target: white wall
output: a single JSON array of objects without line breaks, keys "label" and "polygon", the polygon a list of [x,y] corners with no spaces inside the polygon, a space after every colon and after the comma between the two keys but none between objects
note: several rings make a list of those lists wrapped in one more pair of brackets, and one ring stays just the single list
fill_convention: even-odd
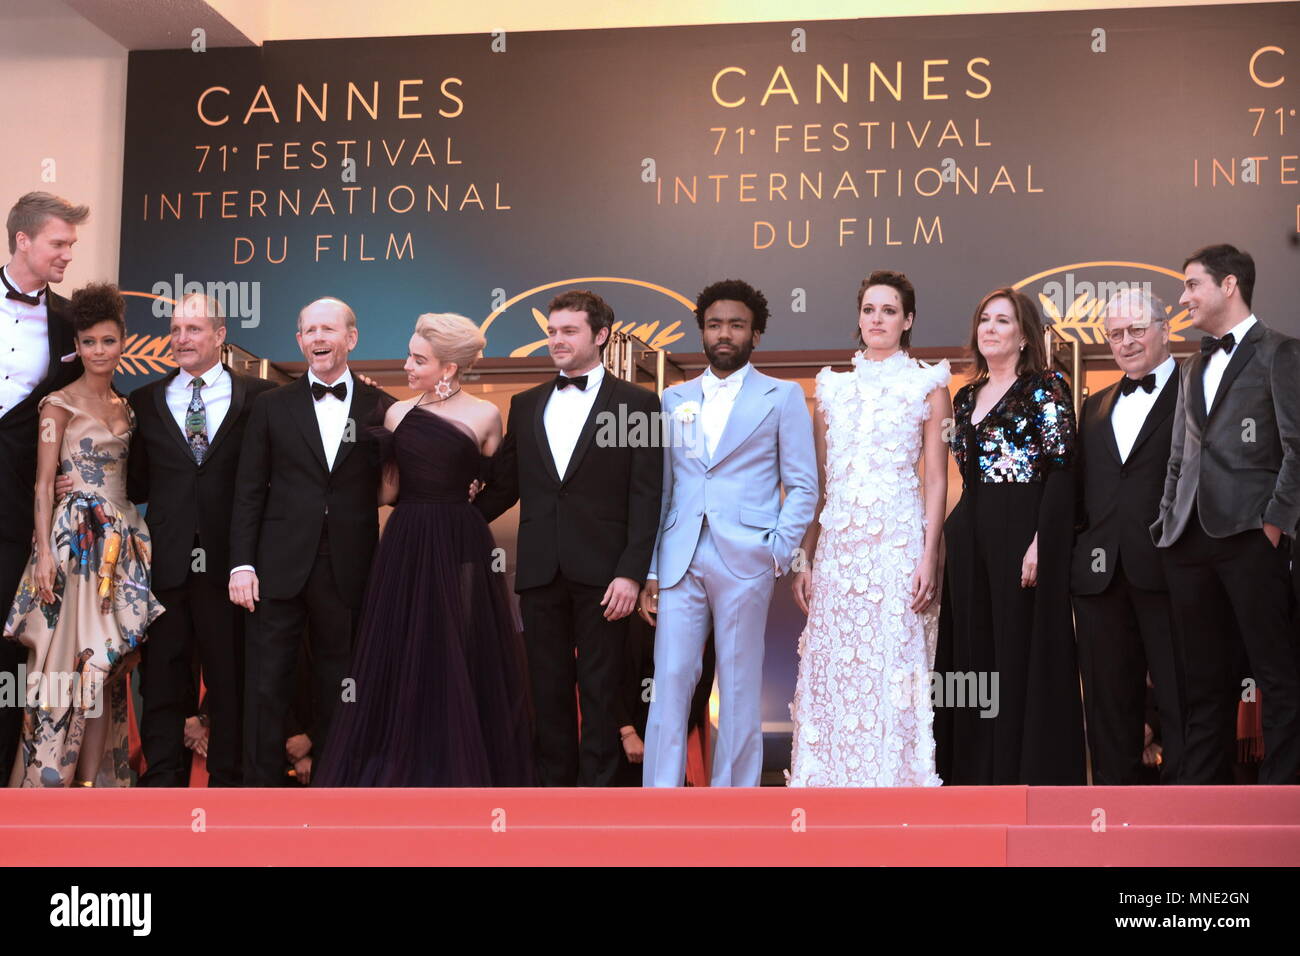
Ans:
[{"label": "white wall", "polygon": [[[0,159],[0,216],[6,216],[13,202],[25,192],[40,188],[91,206],[91,220],[80,229],[75,254],[60,291],[64,294],[91,280],[117,279],[127,67],[127,50],[58,0],[0,0],[0,90],[4,90]],[[44,182],[42,177],[44,161],[53,159],[55,182]],[[0,260],[8,259],[7,239]]]}]

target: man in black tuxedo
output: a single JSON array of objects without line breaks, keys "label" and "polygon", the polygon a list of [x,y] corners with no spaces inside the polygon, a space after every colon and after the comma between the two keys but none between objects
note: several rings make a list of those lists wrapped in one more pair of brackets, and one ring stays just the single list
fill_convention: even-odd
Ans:
[{"label": "man in black tuxedo", "polygon": [[219,304],[204,295],[189,295],[176,304],[170,324],[170,348],[178,370],[133,392],[129,399],[138,423],[129,453],[129,495],[134,502],[149,502],[146,520],[152,537],[152,588],[167,611],[150,627],[140,666],[143,704],[139,731],[147,768],[141,786],[188,786],[190,752],[184,745],[184,721],[199,711],[193,664],[196,648],[206,690],[206,716],[210,730],[207,758],[210,786],[238,786],[241,780],[244,620],[229,600],[231,506],[241,445],[256,396],[274,387],[272,382],[237,373],[219,361],[227,327]]},{"label": "man in black tuxedo", "polygon": [[[82,373],[81,362],[75,358],[75,336],[66,301],[49,286],[62,281],[77,238],[77,227],[88,219],[88,208],[44,192],[32,192],[21,197],[8,213],[7,224],[10,260],[0,271],[3,291],[0,301],[0,327],[5,348],[0,349],[0,617],[8,616],[20,578],[32,553],[39,402],[51,392],[71,383]],[[0,637],[0,680],[15,690],[14,706],[0,705],[0,772],[7,774],[14,761],[20,731],[25,689],[18,682],[18,668],[26,659],[26,647]]]},{"label": "man in black tuxedo", "polygon": [[1162,736],[1161,779],[1168,783],[1176,779],[1182,748],[1182,711],[1168,591],[1159,554],[1147,531],[1159,508],[1168,462],[1174,409],[1179,386],[1176,364],[1169,352],[1169,330],[1165,308],[1161,300],[1137,288],[1123,291],[1107,303],[1104,324],[1111,353],[1125,377],[1088,398],[1083,407],[1076,446],[1080,521],[1073,554],[1071,581],[1093,780],[1098,785],[1130,785],[1142,782],[1147,679],[1150,674]]},{"label": "man in black tuxedo", "polygon": [[240,454],[230,537],[230,600],[254,614],[246,637],[244,782],[251,786],[279,786],[283,774],[287,718],[304,627],[310,642],[313,673],[315,725],[308,730],[314,754],[323,753],[330,722],[341,699],[351,659],[352,642],[378,532],[378,502],[381,474],[380,450],[368,426],[380,424],[391,397],[355,378],[346,361],[358,338],[355,315],[343,301],[325,297],[306,306],[299,315],[297,338],[309,370],[295,382],[267,391],[255,400]]},{"label": "man in black tuxedo", "polygon": [[1185,750],[1179,782],[1193,784],[1230,783],[1235,720],[1243,687],[1234,683],[1234,650],[1243,642],[1262,707],[1265,754],[1258,778],[1261,784],[1292,784],[1300,767],[1300,688],[1290,616],[1289,554],[1300,516],[1300,341],[1263,326],[1250,309],[1256,270],[1252,257],[1228,244],[1205,247],[1186,260],[1183,304],[1202,333],[1201,352],[1183,364],[1164,493],[1151,535],[1163,553],[1186,684]]},{"label": "man in black tuxedo", "polygon": [[[658,522],[662,476],[658,398],[653,392],[607,375],[600,360],[614,321],[613,310],[595,293],[574,290],[557,296],[549,305],[548,345],[558,376],[512,398],[505,438],[493,462],[488,486],[475,500],[489,522],[520,501],[516,589],[520,597],[535,710],[539,779],[544,786],[608,786],[613,783],[621,761],[618,696],[623,690],[623,660],[627,623],[648,570]],[[581,736],[574,690],[576,682],[581,703]]]}]

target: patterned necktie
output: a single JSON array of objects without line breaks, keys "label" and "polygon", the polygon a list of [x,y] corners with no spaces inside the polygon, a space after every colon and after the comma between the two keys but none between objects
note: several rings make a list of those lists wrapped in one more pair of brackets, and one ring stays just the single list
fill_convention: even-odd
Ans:
[{"label": "patterned necktie", "polygon": [[197,464],[202,464],[209,446],[206,409],[199,390],[204,386],[203,378],[195,378],[191,384],[193,394],[185,415],[185,436]]}]

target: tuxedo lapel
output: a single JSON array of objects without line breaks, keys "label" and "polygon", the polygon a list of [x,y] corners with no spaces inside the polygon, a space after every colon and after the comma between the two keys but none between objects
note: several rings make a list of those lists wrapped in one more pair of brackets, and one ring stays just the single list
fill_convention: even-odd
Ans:
[{"label": "tuxedo lapel", "polygon": [[303,374],[294,384],[296,391],[290,398],[289,405],[291,414],[323,470],[329,471],[318,421],[315,412],[307,375]]},{"label": "tuxedo lapel", "polygon": [[158,381],[153,390],[154,405],[161,422],[162,427],[176,442],[179,448],[185,457],[193,461],[193,453],[182,431],[177,425],[166,400],[167,387],[179,376],[179,368]]},{"label": "tuxedo lapel", "polygon": [[1173,413],[1179,386],[1178,375],[1171,374],[1160,394],[1148,413],[1135,440],[1129,456],[1131,458],[1136,454],[1143,444]]},{"label": "tuxedo lapel", "polygon": [[245,403],[247,396],[247,387],[244,378],[235,374],[229,367],[223,364],[223,368],[231,381],[231,396],[229,406],[221,424],[215,435],[211,437],[207,454],[210,458],[215,452],[220,442],[233,430]]},{"label": "tuxedo lapel", "polygon": [[707,468],[711,460],[703,433],[700,417],[702,413],[703,401],[702,375],[682,385],[683,402],[677,404],[678,409],[684,404],[691,402],[695,404],[696,410],[693,420],[687,424],[674,418],[672,425],[677,433],[671,448],[679,444],[686,449],[687,457],[699,461],[702,466]]},{"label": "tuxedo lapel", "polygon": [[568,481],[576,472],[590,445],[597,429],[597,421],[600,414],[608,409],[614,389],[614,378],[606,371],[591,409],[580,433],[561,483]]},{"label": "tuxedo lapel", "polygon": [[708,465],[708,469],[712,469],[729,455],[746,439],[773,408],[766,396],[773,383],[755,369],[751,369],[746,375],[718,443]]},{"label": "tuxedo lapel", "polygon": [[1187,387],[1186,406],[1190,408],[1203,430],[1208,419],[1205,406],[1204,380],[1205,358],[1204,353],[1197,353],[1189,360],[1187,375]]},{"label": "tuxedo lapel", "polygon": [[1110,388],[1109,392],[1104,396],[1099,404],[1099,419],[1097,427],[1105,433],[1105,445],[1117,463],[1122,463],[1122,461],[1114,431],[1113,412],[1118,399],[1121,395],[1120,382],[1116,382]]},{"label": "tuxedo lapel", "polygon": [[[353,374],[349,408],[347,415],[343,436],[335,455],[331,473],[338,470],[345,459],[350,455],[358,440],[359,420],[364,420],[362,413],[366,403],[361,396],[361,383]],[[323,451],[323,441],[321,445]]]},{"label": "tuxedo lapel", "polygon": [[532,413],[535,440],[539,456],[547,473],[557,485],[561,482],[545,427],[544,412],[547,404],[553,391],[553,387],[548,383],[546,388],[538,389]]},{"label": "tuxedo lapel", "polygon": [[1253,356],[1258,340],[1263,336],[1263,325],[1257,320],[1233,351],[1220,381],[1209,415],[1211,418],[1227,396],[1231,385],[1242,369]]}]

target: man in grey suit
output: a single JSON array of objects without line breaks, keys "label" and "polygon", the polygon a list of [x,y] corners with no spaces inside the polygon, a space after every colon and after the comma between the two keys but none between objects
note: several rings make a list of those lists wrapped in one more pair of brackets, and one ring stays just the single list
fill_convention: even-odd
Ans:
[{"label": "man in grey suit", "polygon": [[655,645],[655,673],[645,748],[643,785],[677,787],[684,783],[688,709],[701,672],[704,644],[713,628],[720,696],[718,739],[712,767],[712,786],[757,786],[762,772],[761,690],[766,622],[775,579],[787,570],[814,511],[818,487],[811,421],[800,386],[763,375],[748,360],[766,326],[768,311],[765,296],[740,280],[725,280],[708,286],[697,299],[696,313],[710,367],[702,376],[665,391],[663,405],[669,439],[664,456],[664,483],[659,530],[641,602],[641,613],[651,624],[659,613]]},{"label": "man in grey suit", "polygon": [[1235,646],[1243,642],[1262,705],[1265,753],[1258,780],[1267,784],[1292,784],[1300,767],[1300,690],[1290,612],[1289,554],[1300,516],[1300,341],[1263,326],[1250,309],[1256,270],[1251,256],[1229,245],[1213,245],[1196,252],[1184,262],[1185,290],[1180,301],[1202,333],[1201,352],[1183,363],[1164,492],[1151,536],[1163,554],[1186,683],[1184,752],[1180,784],[1230,783],[1236,712],[1244,691],[1233,668]]}]

